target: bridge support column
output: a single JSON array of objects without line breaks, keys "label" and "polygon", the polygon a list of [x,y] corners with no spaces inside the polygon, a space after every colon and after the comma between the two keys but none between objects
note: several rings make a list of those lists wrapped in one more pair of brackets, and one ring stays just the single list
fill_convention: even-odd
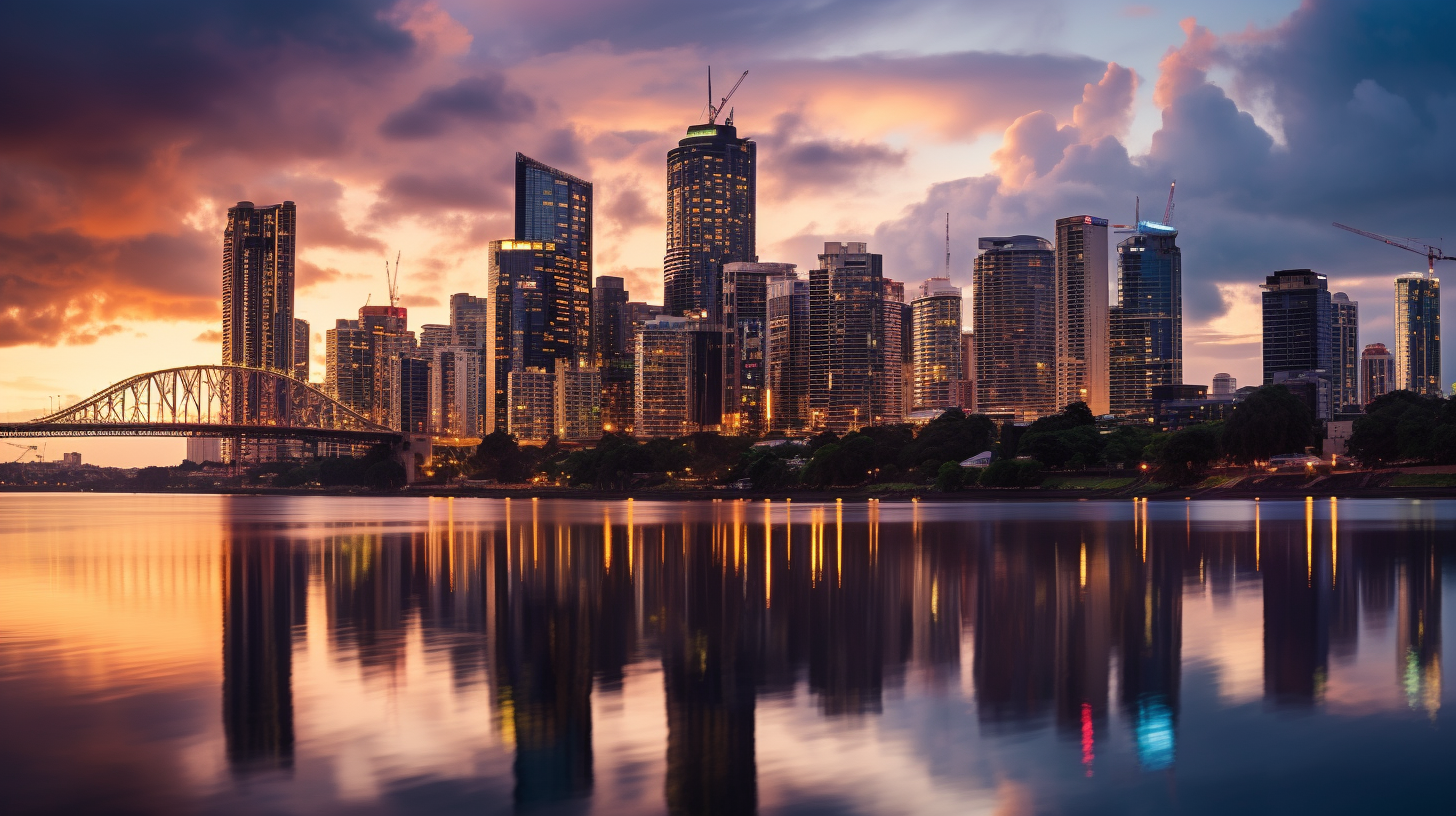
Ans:
[{"label": "bridge support column", "polygon": [[400,441],[394,445],[394,455],[406,471],[406,484],[413,484],[426,478],[424,471],[432,459],[432,440],[428,434],[405,434]]}]

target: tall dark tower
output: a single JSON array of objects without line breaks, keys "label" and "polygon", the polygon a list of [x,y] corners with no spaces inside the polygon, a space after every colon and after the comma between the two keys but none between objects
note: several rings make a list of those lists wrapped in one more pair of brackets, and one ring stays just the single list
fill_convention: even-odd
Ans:
[{"label": "tall dark tower", "polygon": [[515,240],[552,243],[546,250],[554,252],[554,263],[547,275],[548,318],[546,332],[557,357],[566,359],[573,364],[588,362],[591,337],[592,235],[592,183],[516,153]]},{"label": "tall dark tower", "polygon": [[1181,251],[1175,242],[1179,231],[1168,225],[1140,220],[1130,236],[1117,245],[1117,284],[1119,303],[1111,312],[1109,322],[1110,407],[1113,414],[1120,416],[1141,415],[1151,410],[1152,386],[1181,384],[1183,375],[1181,289]]},{"label": "tall dark tower", "polygon": [[699,310],[716,317],[720,307],[722,266],[729,262],[756,262],[756,145],[752,140],[738,138],[730,115],[724,124],[715,123],[720,109],[710,106],[709,123],[691,126],[677,148],[669,152],[667,162],[667,249],[664,261],[664,307],[670,315],[683,315]]},{"label": "tall dark tower", "polygon": [[261,208],[248,201],[241,201],[229,210],[223,240],[223,363],[292,373],[293,364],[296,205],[291,201]]}]

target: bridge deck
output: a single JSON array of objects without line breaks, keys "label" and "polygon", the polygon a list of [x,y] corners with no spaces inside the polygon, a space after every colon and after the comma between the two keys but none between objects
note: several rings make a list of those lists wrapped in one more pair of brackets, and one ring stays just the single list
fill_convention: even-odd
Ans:
[{"label": "bridge deck", "polygon": [[0,423],[0,438],[101,437],[180,437],[300,439],[327,439],[359,443],[381,442],[394,443],[401,441],[403,433],[384,430],[339,430],[289,426],[251,425],[229,425],[209,423],[92,423],[22,422],[18,423]]}]

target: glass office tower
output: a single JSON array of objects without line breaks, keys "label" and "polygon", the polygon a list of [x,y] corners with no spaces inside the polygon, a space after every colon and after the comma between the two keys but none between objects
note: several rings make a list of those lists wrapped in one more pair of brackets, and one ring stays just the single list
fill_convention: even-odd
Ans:
[{"label": "glass office tower", "polygon": [[1108,388],[1108,220],[1099,217],[1079,215],[1056,220],[1056,404],[1060,408],[1078,401],[1086,403],[1095,416],[1109,413]]},{"label": "glass office tower", "polygon": [[1336,292],[1331,297],[1331,337],[1334,393],[1333,402],[1336,412],[1360,405],[1360,379],[1359,368],[1361,349],[1359,342],[1359,303],[1351,300],[1346,293]]},{"label": "glass office tower", "polygon": [[1275,373],[1319,370],[1328,372],[1332,370],[1331,321],[1331,300],[1325,275],[1315,273],[1308,269],[1280,270],[1267,277],[1262,287],[1262,334],[1263,381],[1265,385],[1273,383]]},{"label": "glass office tower", "polygon": [[753,141],[738,138],[734,126],[718,124],[694,125],[667,157],[667,249],[664,261],[664,306],[670,315],[712,316],[718,314],[722,289],[722,266],[730,262],[757,262],[755,238],[756,230],[756,146]]},{"label": "glass office tower", "polygon": [[810,353],[809,358],[811,426],[842,433],[880,422],[888,415],[899,421],[900,393],[889,394],[886,388],[886,365],[900,366],[899,348],[887,359],[884,303],[886,298],[882,255],[868,253],[864,242],[843,243],[827,242],[817,268],[810,272]]},{"label": "glass office tower", "polygon": [[960,405],[959,382],[963,379],[962,322],[962,291],[947,278],[931,278],[921,284],[916,298],[911,302],[912,320],[913,402],[911,410],[942,409]]},{"label": "glass office tower", "polygon": [[1176,244],[1177,229],[1166,225],[1143,221],[1117,247],[1117,274],[1118,306],[1111,310],[1109,362],[1111,412],[1119,416],[1144,415],[1151,411],[1152,386],[1181,384],[1183,376],[1181,289],[1181,251]]},{"label": "glass office tower", "polygon": [[1435,396],[1442,396],[1440,353],[1440,300],[1439,279],[1422,273],[1399,276],[1395,282],[1396,306],[1395,349],[1396,382],[1394,388]]},{"label": "glass office tower", "polygon": [[549,342],[557,356],[575,364],[587,364],[591,340],[592,231],[592,184],[518,153],[516,159],[515,240],[553,244],[553,265],[548,267],[546,276],[548,312],[546,330],[551,336]]}]

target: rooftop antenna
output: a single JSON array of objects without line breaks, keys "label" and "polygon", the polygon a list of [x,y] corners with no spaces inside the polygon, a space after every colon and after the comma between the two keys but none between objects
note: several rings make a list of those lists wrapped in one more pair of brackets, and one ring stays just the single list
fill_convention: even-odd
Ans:
[{"label": "rooftop antenna", "polygon": [[945,263],[945,270],[946,278],[950,279],[950,215],[947,211],[946,217],[945,246],[946,244]]},{"label": "rooftop antenna", "polygon": [[398,271],[401,252],[397,252],[397,255],[392,274],[389,263],[386,258],[384,265],[386,280],[388,290],[389,302],[391,308],[396,307],[399,301],[398,286]]}]

